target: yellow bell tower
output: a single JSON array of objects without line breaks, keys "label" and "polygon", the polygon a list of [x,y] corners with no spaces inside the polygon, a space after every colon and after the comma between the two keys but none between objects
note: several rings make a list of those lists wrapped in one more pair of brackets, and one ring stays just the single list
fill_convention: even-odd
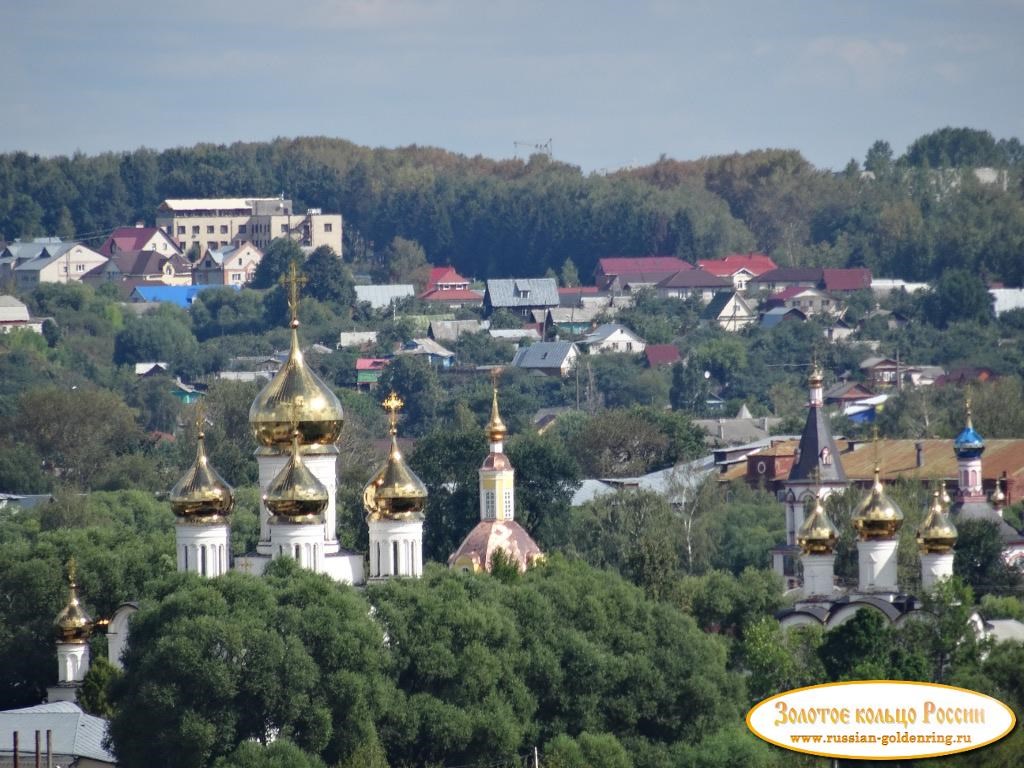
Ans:
[{"label": "yellow bell tower", "polygon": [[507,433],[507,429],[501,418],[498,405],[497,381],[500,371],[496,369],[492,375],[493,387],[491,417],[486,429],[490,446],[490,450],[479,471],[479,488],[480,520],[485,521],[497,520],[506,521],[514,520],[514,506],[515,502],[514,485],[515,472],[508,458],[503,451],[503,444]]}]

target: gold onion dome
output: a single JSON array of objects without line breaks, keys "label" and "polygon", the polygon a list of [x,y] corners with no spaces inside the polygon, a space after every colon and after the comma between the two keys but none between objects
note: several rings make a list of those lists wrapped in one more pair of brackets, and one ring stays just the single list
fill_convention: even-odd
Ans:
[{"label": "gold onion dome", "polygon": [[871,490],[858,507],[853,516],[853,524],[862,540],[877,539],[889,539],[896,535],[902,525],[904,515],[898,506],[886,494],[880,479],[880,468],[876,465],[874,472],[874,480]]},{"label": "gold onion dome", "polygon": [[195,462],[172,489],[170,493],[170,501],[173,513],[180,518],[216,522],[231,513],[234,501],[232,489],[213,467],[209,463],[205,448],[205,434],[199,430]]},{"label": "gold onion dome", "polygon": [[958,537],[957,529],[951,520],[946,507],[942,501],[942,496],[938,490],[933,493],[933,500],[925,518],[918,529],[917,538],[919,549],[922,553],[928,553],[943,554],[952,551]]},{"label": "gold onion dome", "polygon": [[797,542],[804,554],[830,554],[834,552],[839,536],[838,531],[828,516],[824,508],[820,496],[815,496],[812,511],[805,519],[797,533]]},{"label": "gold onion dome", "polygon": [[822,370],[816,361],[812,365],[812,369],[808,379],[808,383],[811,388],[820,388],[823,384],[824,379]]},{"label": "gold onion dome", "polygon": [[493,389],[491,415],[486,430],[490,442],[502,442],[507,435],[508,431],[501,417],[498,404],[498,392],[496,384]]},{"label": "gold onion dome", "polygon": [[330,497],[327,489],[308,468],[302,459],[300,448],[300,431],[293,430],[291,454],[289,460],[271,482],[263,497],[264,504],[274,516],[290,523],[323,523],[322,514],[326,508]]},{"label": "gold onion dome", "polygon": [[54,626],[58,642],[82,644],[86,642],[90,636],[93,624],[91,617],[87,614],[81,606],[77,592],[75,560],[71,559],[68,563],[68,575],[69,595],[67,604],[56,617]]},{"label": "gold onion dome", "polygon": [[990,502],[996,509],[1000,509],[1005,505],[1006,497],[1002,489],[1002,483],[1001,479],[997,478],[995,488],[990,498]]},{"label": "gold onion dome", "polygon": [[405,404],[393,391],[381,405],[389,412],[391,442],[388,457],[365,487],[363,497],[368,519],[415,519],[423,514],[428,496],[426,487],[405,461],[397,442],[397,413]]},{"label": "gold onion dome", "polygon": [[312,371],[306,363],[299,345],[298,332],[299,322],[297,317],[298,285],[305,279],[299,278],[294,262],[288,277],[291,338],[289,355],[283,366],[258,395],[250,407],[249,420],[256,440],[263,446],[276,446],[282,449],[291,441],[293,430],[297,428],[303,445],[329,445],[337,442],[340,437],[344,421],[343,407],[329,386]]}]

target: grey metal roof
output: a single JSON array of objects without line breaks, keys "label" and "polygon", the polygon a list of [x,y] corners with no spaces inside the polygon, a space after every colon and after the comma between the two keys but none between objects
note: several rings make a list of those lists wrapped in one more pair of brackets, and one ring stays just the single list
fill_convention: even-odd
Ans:
[{"label": "grey metal roof", "polygon": [[599,343],[606,340],[620,330],[638,341],[643,341],[637,334],[627,327],[621,324],[615,323],[606,323],[599,326],[591,332],[584,336],[581,341],[586,344],[592,344]]},{"label": "grey metal roof", "polygon": [[486,284],[490,305],[495,308],[508,307],[516,307],[559,306],[559,296],[556,282],[554,278],[517,278],[513,279],[497,279],[487,280]]},{"label": "grey metal roof", "polygon": [[102,746],[107,729],[107,720],[86,714],[75,704],[70,702],[54,702],[31,707],[0,712],[0,753],[10,753],[13,746],[10,742],[11,734],[16,731],[24,735],[19,751],[25,748],[30,734],[37,730],[44,732],[50,729],[53,737],[53,750],[55,754],[85,758],[115,764],[115,757]]},{"label": "grey metal roof", "polygon": [[547,369],[560,368],[575,348],[575,343],[564,341],[544,342],[536,343],[518,350],[512,362],[513,366],[521,368],[528,368]]},{"label": "grey metal roof", "polygon": [[395,300],[415,295],[414,285],[410,284],[393,284],[391,285],[383,285],[355,286],[357,301],[367,302],[375,309],[387,307]]},{"label": "grey metal roof", "polygon": [[[806,481],[820,481],[824,483],[845,483],[847,479],[824,409],[817,406],[810,406],[798,448],[797,459],[789,474],[789,480]],[[827,458],[823,454],[826,447],[829,452]]]},{"label": "grey metal roof", "polygon": [[714,295],[702,312],[700,318],[704,320],[718,320],[729,304],[730,300],[734,298],[746,312],[748,315],[752,314],[752,310],[746,300],[739,294],[727,292],[719,292]]},{"label": "grey metal roof", "polygon": [[806,315],[801,310],[790,307],[776,307],[764,313],[761,320],[759,328],[766,329],[775,327],[788,317],[801,317],[806,321]]},{"label": "grey metal roof", "polygon": [[475,333],[486,330],[490,328],[490,321],[470,320],[432,320],[428,328],[428,334],[437,341],[457,341],[461,335]]}]

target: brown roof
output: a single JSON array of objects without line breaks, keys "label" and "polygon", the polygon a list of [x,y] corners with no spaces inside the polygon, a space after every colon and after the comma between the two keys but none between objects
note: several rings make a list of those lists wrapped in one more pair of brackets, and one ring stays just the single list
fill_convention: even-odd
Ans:
[{"label": "brown roof", "polygon": [[476,525],[449,559],[449,567],[458,568],[466,568],[476,571],[486,570],[490,571],[494,554],[499,549],[504,551],[522,570],[544,555],[540,549],[525,530],[515,521],[484,520]]},{"label": "brown roof", "polygon": [[506,454],[490,452],[485,459],[480,469],[484,470],[507,471],[513,468]]},{"label": "brown roof", "polygon": [[[952,440],[930,439],[921,440],[907,439],[879,440],[878,453],[883,481],[893,481],[899,478],[940,479],[957,479],[957,463]],[[1024,479],[1024,439],[991,439],[986,441],[986,449],[982,458],[982,479],[993,482],[1005,472],[1007,477]],[[850,482],[864,484],[872,480],[876,453],[869,442],[858,444],[856,450],[850,451],[847,441],[837,440],[838,457]],[[754,455],[795,455],[796,441],[780,442]],[[717,477],[721,481],[744,479],[747,467],[739,462]],[[922,467],[917,466],[917,442],[922,444]]]}]

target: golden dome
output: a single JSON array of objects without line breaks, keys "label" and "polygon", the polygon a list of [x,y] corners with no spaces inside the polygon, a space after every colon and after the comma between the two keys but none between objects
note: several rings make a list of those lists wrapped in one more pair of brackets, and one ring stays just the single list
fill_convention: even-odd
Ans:
[{"label": "golden dome", "polygon": [[990,498],[990,501],[993,507],[998,510],[1005,506],[1006,498],[1005,494],[1002,489],[1002,483],[1001,479],[997,478],[995,488]]},{"label": "golden dome", "polygon": [[496,383],[493,389],[491,416],[486,428],[489,441],[493,443],[503,441],[507,435],[507,428],[502,419],[499,411],[498,402],[498,392]]},{"label": "golden dome", "polygon": [[74,558],[68,561],[68,571],[69,595],[68,602],[55,619],[55,629],[58,642],[63,643],[85,644],[90,636],[93,624],[92,620],[80,605],[75,579],[76,571]]},{"label": "golden dome", "polygon": [[288,462],[270,483],[263,497],[263,501],[272,515],[290,523],[323,523],[323,514],[330,499],[328,490],[315,476],[303,462],[300,450],[300,432],[296,428],[293,432],[291,455]]},{"label": "golden dome", "polygon": [[834,552],[839,536],[838,531],[828,516],[824,508],[820,496],[815,496],[812,511],[805,519],[797,533],[797,542],[804,554],[830,554]]},{"label": "golden dome", "polygon": [[397,413],[405,403],[393,391],[381,405],[389,411],[391,444],[388,457],[365,487],[363,494],[364,506],[368,519],[390,519],[401,520],[418,518],[423,514],[428,494],[426,487],[406,463],[397,442]]},{"label": "golden dome", "polygon": [[291,342],[289,355],[283,366],[258,395],[250,408],[249,419],[255,437],[261,445],[283,447],[291,441],[292,432],[297,427],[304,445],[318,444],[325,445],[336,443],[340,437],[344,421],[343,409],[340,402],[331,389],[309,368],[299,347],[297,310],[298,298],[298,284],[305,279],[298,276],[297,269],[293,262],[288,280],[291,315]]},{"label": "golden dome", "polygon": [[823,373],[816,360],[812,363],[812,369],[808,379],[808,383],[811,388],[818,388],[822,387],[824,379],[823,377]]},{"label": "golden dome", "polygon": [[871,490],[858,507],[853,516],[853,524],[862,540],[879,539],[889,539],[895,536],[901,527],[904,517],[902,511],[885,493],[880,478],[880,468],[876,466],[874,472],[874,480]]},{"label": "golden dome", "polygon": [[957,529],[949,517],[947,509],[942,502],[940,491],[934,491],[932,504],[925,518],[918,529],[917,538],[919,549],[922,553],[932,553],[943,554],[952,551],[958,537]]},{"label": "golden dome", "polygon": [[219,522],[230,513],[233,506],[233,490],[209,463],[205,450],[205,435],[201,430],[198,434],[196,457],[191,467],[172,489],[170,493],[170,501],[173,513],[180,518],[206,522]]}]

